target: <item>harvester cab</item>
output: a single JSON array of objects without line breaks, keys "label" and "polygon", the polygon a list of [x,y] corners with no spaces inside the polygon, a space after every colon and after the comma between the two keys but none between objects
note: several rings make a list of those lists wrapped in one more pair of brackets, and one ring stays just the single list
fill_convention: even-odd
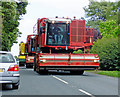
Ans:
[{"label": "harvester cab", "polygon": [[71,20],[69,19],[60,19],[56,18],[54,19],[46,19],[46,29],[45,33],[47,34],[45,34],[46,40],[45,45],[56,46],[70,46],[70,29],[69,31],[70,27],[70,24]]},{"label": "harvester cab", "polygon": [[73,20],[69,18],[41,18],[43,19],[38,19],[38,29],[37,33],[39,38],[38,42],[39,48],[53,48],[57,50],[57,49],[72,50],[76,50],[81,48],[90,47],[93,43],[94,29],[92,28],[86,28],[85,21],[86,20],[74,19]]},{"label": "harvester cab", "polygon": [[33,34],[32,35],[28,35],[27,40],[28,52],[29,53],[35,53],[35,45],[34,47],[35,43],[35,40],[37,36],[38,35]]}]

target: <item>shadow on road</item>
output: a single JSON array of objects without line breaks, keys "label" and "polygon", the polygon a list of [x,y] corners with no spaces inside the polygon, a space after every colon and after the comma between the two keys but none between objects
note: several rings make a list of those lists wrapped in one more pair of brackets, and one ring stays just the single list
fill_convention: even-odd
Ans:
[{"label": "shadow on road", "polygon": [[29,75],[31,76],[38,75],[42,76],[55,75],[69,76],[78,76],[91,77],[96,77],[97,75],[93,73],[91,73],[84,71],[85,72],[81,75],[78,73],[72,73],[69,71],[60,71],[54,70],[50,70],[47,72],[42,73],[44,72],[40,73],[38,73],[32,70],[34,69],[30,68],[27,68],[24,66],[25,67],[20,67],[20,73],[21,71],[21,70],[25,72],[27,72],[23,74],[26,75],[30,76]]},{"label": "shadow on road", "polygon": [[78,74],[71,73],[68,71],[64,71],[60,72],[56,71],[57,72],[53,71],[55,72],[51,71],[46,72],[48,73],[39,73],[41,74],[37,73],[37,74],[41,76],[55,75],[69,76],[78,76],[91,77],[96,77],[97,75],[92,73],[84,72],[81,76],[78,72]]}]

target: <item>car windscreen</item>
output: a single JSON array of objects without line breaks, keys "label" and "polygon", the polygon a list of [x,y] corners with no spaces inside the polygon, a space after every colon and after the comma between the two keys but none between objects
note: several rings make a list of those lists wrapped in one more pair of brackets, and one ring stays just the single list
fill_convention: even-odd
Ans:
[{"label": "car windscreen", "polygon": [[0,53],[0,63],[15,63],[15,61],[12,55],[8,53]]}]

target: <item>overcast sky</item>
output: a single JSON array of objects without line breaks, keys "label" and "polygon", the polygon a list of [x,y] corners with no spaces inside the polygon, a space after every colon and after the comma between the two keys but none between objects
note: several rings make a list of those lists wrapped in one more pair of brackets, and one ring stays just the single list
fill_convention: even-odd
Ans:
[{"label": "overcast sky", "polygon": [[[18,43],[13,45],[11,51],[14,55],[14,56],[17,55],[18,57],[19,53],[19,44],[21,41],[26,42],[27,35],[32,34],[33,34],[33,26],[37,23],[37,19],[40,18],[47,17],[45,18],[50,17],[56,17],[54,16],[63,17],[67,17],[67,16],[71,18],[73,18],[75,15],[79,20],[79,18],[84,17],[85,17],[85,13],[83,9],[83,7],[88,6],[89,2],[89,0],[28,0],[29,3],[26,9],[27,11],[27,12],[24,16],[23,14],[23,19],[21,20],[20,21],[19,29],[22,33],[21,37],[18,38]],[[115,2],[117,0],[105,0],[107,1],[111,1]],[[96,0],[99,1],[101,0]]]}]

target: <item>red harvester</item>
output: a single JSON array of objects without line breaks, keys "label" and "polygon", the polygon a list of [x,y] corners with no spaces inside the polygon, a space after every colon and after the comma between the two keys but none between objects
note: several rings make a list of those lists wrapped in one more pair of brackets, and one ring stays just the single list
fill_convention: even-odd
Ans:
[{"label": "red harvester", "polygon": [[56,17],[58,18],[46,18],[38,19],[37,24],[37,33],[34,49],[36,53],[34,59],[34,71],[35,71],[39,73],[46,72],[49,70],[68,70],[72,72],[72,73],[76,73],[83,74],[84,70],[90,70],[98,68],[100,63],[99,58],[97,54],[74,54],[73,52],[79,49],[83,50],[84,52],[86,48],[89,52],[91,46],[93,45],[94,35],[94,29],[92,28],[87,28],[86,29],[85,20],[76,19],[64,18],[60,18]]}]

